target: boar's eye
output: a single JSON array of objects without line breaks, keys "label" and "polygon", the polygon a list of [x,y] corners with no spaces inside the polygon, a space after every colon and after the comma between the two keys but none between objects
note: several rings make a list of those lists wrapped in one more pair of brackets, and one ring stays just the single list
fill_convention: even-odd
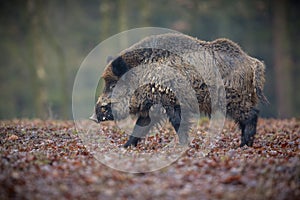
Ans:
[{"label": "boar's eye", "polygon": [[117,84],[111,84],[109,88],[111,90],[113,90],[116,85]]}]

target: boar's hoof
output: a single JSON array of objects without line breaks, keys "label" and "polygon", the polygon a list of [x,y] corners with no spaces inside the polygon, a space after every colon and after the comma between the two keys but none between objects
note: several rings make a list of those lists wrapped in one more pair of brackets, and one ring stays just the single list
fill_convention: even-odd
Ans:
[{"label": "boar's hoof", "polygon": [[129,140],[125,143],[123,147],[126,148],[130,146],[136,147],[138,143],[138,140],[139,142],[140,138],[134,136],[130,136]]}]

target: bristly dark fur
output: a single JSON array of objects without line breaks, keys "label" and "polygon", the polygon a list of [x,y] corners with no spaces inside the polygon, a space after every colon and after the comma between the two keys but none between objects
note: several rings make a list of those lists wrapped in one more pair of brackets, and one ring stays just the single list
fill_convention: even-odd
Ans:
[{"label": "bristly dark fur", "polygon": [[124,74],[130,69],[128,68],[131,68],[128,63],[126,63],[122,57],[118,57],[111,63],[112,67],[112,73],[118,77],[120,77]]},{"label": "bristly dark fur", "polygon": [[[226,39],[220,39],[210,42],[203,41],[181,34],[165,34],[148,37],[124,51],[116,58],[108,64],[103,74],[105,82],[105,88],[103,93],[99,98],[96,107],[96,113],[99,121],[113,120],[111,113],[110,106],[112,102],[111,96],[113,85],[129,70],[143,64],[156,64],[155,66],[159,67],[163,64],[177,70],[180,74],[186,78],[193,89],[197,98],[199,110],[210,116],[212,111],[211,101],[208,86],[213,84],[213,80],[207,80],[208,75],[199,73],[193,66],[186,61],[185,56],[197,53],[195,58],[201,66],[205,66],[208,70],[212,70],[216,66],[223,80],[226,94],[226,114],[237,122],[241,129],[241,146],[252,146],[257,125],[258,113],[257,105],[259,101],[264,102],[268,101],[263,94],[264,78],[264,64],[260,61],[247,55],[238,45],[231,41]],[[188,143],[188,132],[189,123],[182,118],[182,110],[184,105],[180,105],[176,96],[170,89],[162,84],[164,79],[171,79],[171,85],[180,89],[180,81],[177,75],[171,75],[149,71],[145,71],[143,76],[148,77],[153,77],[157,81],[143,85],[135,91],[130,100],[130,113],[136,115],[138,119],[132,134],[127,142],[124,146],[127,147],[131,145],[136,146],[140,137],[144,137],[148,132],[150,127],[154,125],[149,116],[149,111],[152,106],[157,104],[161,104],[165,110],[169,120],[178,134],[180,143],[184,144]],[[191,94],[186,94],[187,98]]]}]

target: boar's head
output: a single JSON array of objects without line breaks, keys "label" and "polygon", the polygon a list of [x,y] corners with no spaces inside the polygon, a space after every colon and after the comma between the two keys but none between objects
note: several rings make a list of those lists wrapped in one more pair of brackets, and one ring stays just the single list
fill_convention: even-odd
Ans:
[{"label": "boar's head", "polygon": [[98,99],[98,100],[95,107],[95,113],[89,118],[92,120],[98,123],[102,122],[100,121],[105,121],[114,120],[114,117],[112,113],[112,104],[117,102],[118,101],[112,99],[112,93],[114,88],[118,81],[121,77],[124,74],[129,70],[130,66],[122,56],[120,56],[115,59],[108,62],[108,64],[105,69],[102,76],[105,82],[105,85],[102,93]]}]

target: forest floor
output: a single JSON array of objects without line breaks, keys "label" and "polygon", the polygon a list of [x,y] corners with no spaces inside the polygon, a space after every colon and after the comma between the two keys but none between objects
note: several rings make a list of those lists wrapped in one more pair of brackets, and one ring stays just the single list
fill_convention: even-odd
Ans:
[{"label": "forest floor", "polygon": [[[222,132],[220,141],[216,147],[212,148],[208,154],[201,158],[197,156],[200,150],[194,142],[175,162],[159,170],[147,173],[126,173],[108,167],[97,160],[84,145],[75,128],[73,122],[60,121],[22,120],[0,121],[0,199],[300,199],[300,121],[295,119],[284,120],[266,119],[260,119],[258,125],[258,131],[253,147],[239,147],[240,137],[240,132],[234,123],[227,121]],[[116,130],[111,124],[101,128],[103,132],[111,134]],[[150,141],[156,139],[150,138],[146,146],[159,151],[156,147],[150,145],[160,145]],[[129,151],[142,151],[146,143],[142,141],[137,148]],[[207,127],[209,123],[202,123],[203,128]],[[123,140],[116,140],[123,144]]]}]

